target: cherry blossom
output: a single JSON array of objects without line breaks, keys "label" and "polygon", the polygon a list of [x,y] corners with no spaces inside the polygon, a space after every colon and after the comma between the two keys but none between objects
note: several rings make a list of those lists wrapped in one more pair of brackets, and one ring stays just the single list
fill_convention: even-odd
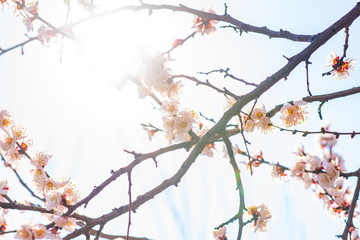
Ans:
[{"label": "cherry blossom", "polygon": [[[218,23],[218,21],[217,21],[203,17],[195,16],[193,27],[194,28],[196,28],[198,32],[199,32],[203,35],[212,33],[216,31],[216,29],[214,25]],[[215,12],[211,10],[210,10],[207,12],[214,14],[215,14]]]},{"label": "cherry blossom", "polygon": [[252,205],[248,207],[247,206],[248,212],[248,213],[251,217],[251,220],[254,221],[253,226],[253,228],[255,232],[259,231],[263,232],[267,230],[267,225],[269,221],[272,217],[270,212],[267,206],[262,203],[263,204],[257,205]]},{"label": "cherry blossom", "polygon": [[44,45],[48,44],[56,35],[55,31],[53,29],[49,29],[43,25],[38,29],[39,37],[38,35],[38,40]]},{"label": "cherry blossom", "polygon": [[12,126],[13,122],[13,118],[11,114],[7,110],[3,109],[1,110],[0,111],[0,128],[4,130],[6,130],[10,128]]},{"label": "cherry blossom", "polygon": [[37,239],[41,239],[46,238],[47,234],[48,236],[48,231],[45,225],[41,224],[37,224],[33,226],[32,225],[31,229],[36,240]]},{"label": "cherry blossom", "polygon": [[285,125],[286,127],[295,126],[305,121],[307,112],[305,111],[306,109],[307,104],[303,101],[301,100],[297,100],[299,101],[294,101],[293,104],[289,103],[284,104],[280,111],[281,115],[280,118]]},{"label": "cherry blossom", "polygon": [[31,226],[28,224],[23,224],[25,225],[21,225],[19,229],[17,229],[17,232],[15,237],[16,239],[27,240],[33,240],[34,238],[33,232],[31,230]]},{"label": "cherry blossom", "polygon": [[7,180],[0,180],[0,195],[6,195],[9,189],[7,185],[8,185],[8,184]]},{"label": "cherry blossom", "polygon": [[340,57],[336,54],[337,53],[333,51],[329,53],[326,58],[326,66],[330,66],[333,68],[332,73],[331,71],[333,77],[340,80],[346,79],[350,74],[349,72],[350,70],[354,70],[356,60],[354,59],[346,59],[341,61],[343,62],[338,62],[340,61]]},{"label": "cherry blossom", "polygon": [[218,229],[213,231],[213,235],[216,240],[224,240],[228,239],[226,237],[226,226],[224,226]]},{"label": "cherry blossom", "polygon": [[52,158],[52,155],[48,154],[44,152],[38,152],[34,158],[32,160],[32,164],[37,167],[45,167],[50,159]]}]

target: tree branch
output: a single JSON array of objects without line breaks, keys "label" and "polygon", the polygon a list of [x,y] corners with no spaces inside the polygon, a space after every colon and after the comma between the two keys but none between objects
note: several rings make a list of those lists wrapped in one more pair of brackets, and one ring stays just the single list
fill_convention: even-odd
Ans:
[{"label": "tree branch", "polygon": [[257,84],[248,82],[242,79],[236,77],[232,74],[229,73],[230,68],[226,68],[226,69],[213,70],[209,72],[198,72],[199,74],[203,74],[208,75],[215,72],[224,73],[224,78],[229,77],[240,82],[245,83],[243,84],[248,85],[256,87],[259,85]]},{"label": "tree branch", "polygon": [[237,217],[239,221],[239,226],[237,240],[240,240],[242,235],[243,225],[244,227],[243,216],[243,212],[245,208],[244,188],[241,180],[240,171],[237,165],[235,160],[234,155],[232,148],[232,145],[228,136],[227,136],[225,131],[220,133],[223,139],[226,146],[230,161],[230,163],[234,171],[236,180],[237,188],[239,192],[240,204],[238,212]]},{"label": "tree branch", "polygon": [[353,226],[353,219],[354,213],[358,198],[359,198],[360,184],[360,169],[358,170],[357,171],[357,182],[356,186],[352,200],[351,204],[349,209],[348,216],[346,223],[345,228],[342,235],[341,236],[343,240],[347,240],[348,238],[349,229]]},{"label": "tree branch", "polygon": [[[14,172],[17,177],[19,181],[29,192],[32,196],[40,200],[40,201],[45,202],[45,199],[38,196],[33,192],[35,191],[32,191],[22,179],[21,177],[15,169],[10,166],[9,166],[13,172]],[[6,161],[3,155],[0,152],[1,159],[5,162],[6,162]]]},{"label": "tree branch", "polygon": [[38,40],[38,36],[34,37],[29,37],[29,39],[21,43],[17,44],[12,47],[5,49],[0,48],[0,56],[10,51],[19,47],[23,48],[25,45],[35,40]]},{"label": "tree branch", "polygon": [[194,77],[189,76],[182,74],[180,75],[173,75],[172,78],[183,78],[188,79],[196,83],[197,87],[199,85],[203,85],[211,88],[218,92],[223,94],[228,95],[236,99],[239,97],[239,96],[231,92],[224,88],[224,90],[218,88],[213,85],[207,80],[205,81],[207,82],[203,82],[199,80]]},{"label": "tree branch", "polygon": [[270,38],[282,38],[294,41],[305,42],[311,42],[315,36],[311,35],[294,34],[288,31],[280,29],[280,31],[276,31],[269,29],[266,27],[259,27],[250,25],[240,21],[232,17],[228,14],[223,15],[219,15],[215,14],[190,8],[183,5],[176,6],[163,4],[164,5],[146,4],[141,1],[141,5],[137,6],[129,6],[123,7],[113,10],[107,11],[97,14],[95,14],[87,18],[80,20],[73,25],[77,25],[83,22],[88,21],[94,18],[100,17],[116,13],[120,11],[128,10],[137,11],[146,9],[152,12],[154,10],[171,10],[177,12],[185,12],[190,13],[196,15],[200,17],[219,21],[227,23],[232,24],[230,27],[238,29],[245,32],[252,32],[262,34],[267,36]]}]

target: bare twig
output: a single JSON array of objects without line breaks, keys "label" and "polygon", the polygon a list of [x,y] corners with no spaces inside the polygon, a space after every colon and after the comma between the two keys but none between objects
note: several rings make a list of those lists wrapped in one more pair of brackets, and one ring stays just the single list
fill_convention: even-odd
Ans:
[{"label": "bare twig", "polygon": [[359,197],[360,185],[360,169],[358,170],[357,171],[357,182],[356,187],[354,191],[354,193],[351,204],[349,209],[348,216],[346,223],[345,228],[342,235],[341,236],[343,240],[347,240],[348,238],[349,230],[352,226],[353,228],[353,218],[356,205]]},{"label": "bare twig", "polygon": [[198,31],[194,31],[194,32],[190,34],[190,35],[183,39],[179,39],[175,40],[175,42],[173,44],[172,48],[162,54],[167,54],[169,55],[171,51],[172,51],[176,48],[182,45],[188,40],[191,38],[193,38],[197,32]]},{"label": "bare twig", "polygon": [[318,113],[320,120],[323,120],[321,110],[326,101],[324,101],[320,103],[318,109]]},{"label": "bare twig", "polygon": [[350,132],[342,132],[330,131],[326,130],[323,128],[322,127],[320,131],[306,131],[295,129],[288,129],[280,127],[276,125],[272,124],[272,126],[280,130],[281,131],[290,132],[294,135],[298,133],[302,133],[302,136],[305,137],[312,134],[325,134],[325,133],[334,135],[337,138],[342,135],[350,135],[351,138],[355,138],[353,137],[360,134],[360,132],[354,132],[356,131]]},{"label": "bare twig", "polygon": [[18,231],[16,230],[11,230],[13,231],[8,231],[0,232],[0,236],[3,235],[12,233],[16,233]]},{"label": "bare twig", "polygon": [[198,72],[199,74],[203,74],[208,75],[215,72],[224,73],[224,78],[229,77],[233,79],[241,82],[247,85],[253,86],[256,87],[259,85],[257,84],[248,82],[242,79],[238,78],[233,75],[229,73],[230,68],[226,68],[226,69],[213,70],[208,72]]},{"label": "bare twig", "polygon": [[[67,7],[67,12],[65,21],[65,25],[68,24],[68,21],[70,13],[70,1],[68,1],[67,3],[66,1]],[[60,64],[62,61],[62,57],[63,47],[64,39],[64,35],[62,35],[61,40],[60,55]]]},{"label": "bare twig", "polygon": [[29,39],[21,43],[15,45],[9,48],[5,49],[0,49],[0,56],[12,50],[20,47],[22,48],[27,44],[35,40],[38,40],[38,36],[34,37],[29,37]]},{"label": "bare twig", "polygon": [[312,96],[309,85],[309,72],[308,65],[312,63],[310,62],[309,62],[308,58],[305,62],[306,76],[307,90],[309,94],[309,96]]},{"label": "bare twig", "polygon": [[199,85],[203,85],[211,88],[218,92],[223,94],[228,95],[236,99],[239,97],[233,93],[232,93],[226,89],[223,90],[218,88],[213,85],[207,80],[205,81],[207,82],[203,82],[194,77],[189,76],[182,74],[180,75],[173,75],[172,77],[173,79],[178,78],[184,78],[192,81],[196,83],[197,87]]},{"label": "bare twig", "polygon": [[130,205],[129,209],[128,224],[127,231],[127,235],[126,239],[129,240],[130,231],[131,219],[132,203],[131,186],[132,186],[131,175],[131,171],[129,171],[128,174],[128,186],[129,184],[128,188],[129,202],[129,207]]},{"label": "bare twig", "polygon": [[[96,233],[95,239],[93,240],[98,240],[100,236],[105,224],[101,224],[98,231]],[[92,235],[90,231],[89,230],[89,234]]]},{"label": "bare twig", "polygon": [[339,67],[341,65],[344,59],[346,56],[346,52],[348,48],[349,31],[349,27],[345,27],[345,38],[343,50],[343,54],[341,58],[339,60],[339,64],[340,62]]}]

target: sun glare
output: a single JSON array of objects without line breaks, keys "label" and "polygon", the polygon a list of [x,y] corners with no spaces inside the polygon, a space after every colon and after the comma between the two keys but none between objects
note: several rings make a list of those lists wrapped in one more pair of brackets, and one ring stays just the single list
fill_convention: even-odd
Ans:
[{"label": "sun glare", "polygon": [[119,24],[117,28],[110,27],[110,23],[117,22],[122,23],[126,18],[126,16],[108,16],[96,21],[91,21],[83,25],[76,28],[76,36],[75,49],[76,53],[74,57],[74,61],[80,61],[91,69],[95,77],[103,81],[105,80],[112,83],[125,81],[128,75],[136,71],[138,59],[141,54],[140,47],[139,34],[135,31]]}]

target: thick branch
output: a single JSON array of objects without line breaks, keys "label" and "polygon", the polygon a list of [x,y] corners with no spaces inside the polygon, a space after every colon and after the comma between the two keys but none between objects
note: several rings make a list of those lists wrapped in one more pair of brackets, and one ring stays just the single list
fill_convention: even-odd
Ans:
[{"label": "thick branch", "polygon": [[[313,96],[309,96],[302,98],[302,100],[309,103],[318,101],[319,102],[325,102],[334,99],[347,96],[353,95],[359,93],[360,93],[360,87],[355,87],[353,88],[337,92],[326,94],[319,95]],[[280,104],[276,106],[271,110],[267,112],[267,116],[269,117],[273,117],[276,113],[280,111],[280,110],[284,104]],[[290,104],[293,101],[289,101]]]},{"label": "thick branch", "polygon": [[314,96],[310,96],[303,98],[303,101],[308,102],[313,102],[317,101],[322,102],[337,98],[343,97],[355,94],[360,93],[360,87],[355,87],[350,89],[332,93],[320,95]]},{"label": "thick branch", "polygon": [[[55,213],[51,210],[48,210],[44,208],[33,205],[26,205],[14,202],[12,203],[0,202],[0,207],[6,209],[22,210],[29,211],[33,211],[41,213],[48,213],[52,214]],[[93,219],[86,216],[75,213],[70,216],[72,217],[85,222],[89,222]]]},{"label": "thick branch", "polygon": [[219,15],[211,13],[190,8],[183,5],[176,6],[163,4],[164,5],[159,5],[147,4],[143,3],[139,6],[128,6],[119,8],[114,10],[106,11],[102,13],[93,15],[92,16],[79,21],[73,25],[79,24],[85,21],[91,20],[95,17],[99,17],[119,12],[125,10],[130,10],[137,11],[146,9],[151,12],[154,10],[170,10],[180,12],[185,12],[193,14],[203,18],[211,19],[231,24],[241,31],[248,32],[252,32],[262,34],[268,36],[271,38],[282,38],[294,41],[305,42],[312,42],[314,35],[308,35],[294,34],[288,31],[283,30],[277,31],[272,30],[265,27],[259,27],[250,25],[236,19],[227,14],[225,15]]}]

